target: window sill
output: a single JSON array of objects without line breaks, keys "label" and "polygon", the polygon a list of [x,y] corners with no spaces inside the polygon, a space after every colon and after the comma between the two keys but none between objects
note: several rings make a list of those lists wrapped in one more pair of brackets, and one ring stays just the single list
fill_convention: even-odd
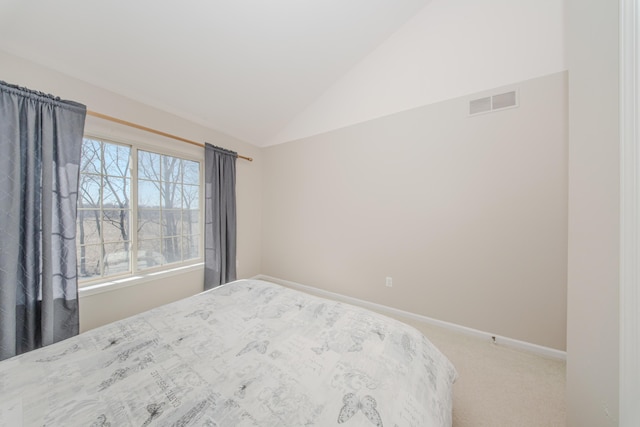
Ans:
[{"label": "window sill", "polygon": [[140,274],[119,279],[102,282],[80,287],[78,290],[78,294],[79,298],[92,295],[108,292],[149,282],[161,278],[173,276],[183,273],[203,269],[205,263],[201,262],[198,263],[150,273]]}]

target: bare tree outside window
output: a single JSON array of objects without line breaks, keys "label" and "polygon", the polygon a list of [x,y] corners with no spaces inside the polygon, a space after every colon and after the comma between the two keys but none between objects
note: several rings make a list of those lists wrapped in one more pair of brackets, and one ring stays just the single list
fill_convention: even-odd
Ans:
[{"label": "bare tree outside window", "polygon": [[199,223],[199,163],[170,156],[142,151],[138,152],[138,175],[139,179],[138,194],[138,257],[148,259],[151,264],[157,262],[154,257],[158,258],[164,263],[172,263],[199,257],[198,248],[200,228]]},{"label": "bare tree outside window", "polygon": [[93,278],[105,275],[130,271],[129,249],[130,245],[130,226],[129,221],[131,208],[129,203],[131,182],[130,167],[130,147],[89,139],[84,139],[83,145],[80,175],[80,192],[78,200],[78,227],[79,273],[81,278]]},{"label": "bare tree outside window", "polygon": [[[199,197],[200,163],[171,156],[140,150],[134,153],[135,148],[128,146],[86,138],[83,143],[78,205],[78,225],[79,275],[85,280],[129,273],[155,267],[199,258],[200,224]],[[137,176],[132,176],[131,165],[132,154],[137,154]],[[131,191],[133,185],[137,185],[137,205],[132,206]],[[133,264],[131,258],[134,253],[138,256]],[[132,218],[132,211],[138,214]]]}]

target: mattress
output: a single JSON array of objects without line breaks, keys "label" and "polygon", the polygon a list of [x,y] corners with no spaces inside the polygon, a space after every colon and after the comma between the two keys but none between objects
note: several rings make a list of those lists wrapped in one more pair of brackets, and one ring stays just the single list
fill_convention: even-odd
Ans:
[{"label": "mattress", "polygon": [[452,386],[457,373],[447,358],[419,331],[405,324],[362,308],[313,296],[261,280],[239,280],[191,297],[84,333],[59,343],[0,362],[0,425],[5,426],[296,426],[348,426],[427,427],[452,426]]}]

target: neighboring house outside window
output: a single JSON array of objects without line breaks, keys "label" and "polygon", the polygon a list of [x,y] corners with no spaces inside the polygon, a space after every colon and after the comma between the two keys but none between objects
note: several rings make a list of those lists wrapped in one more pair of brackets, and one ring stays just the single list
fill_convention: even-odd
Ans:
[{"label": "neighboring house outside window", "polygon": [[78,255],[78,271],[81,284],[130,275],[142,272],[166,269],[201,261],[200,162],[131,146],[93,138],[85,138],[83,144],[78,203],[77,237]]}]

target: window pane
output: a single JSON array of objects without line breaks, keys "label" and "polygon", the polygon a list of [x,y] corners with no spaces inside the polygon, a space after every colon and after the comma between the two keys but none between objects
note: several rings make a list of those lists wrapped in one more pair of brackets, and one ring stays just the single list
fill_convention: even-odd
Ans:
[{"label": "window pane", "polygon": [[100,265],[100,260],[102,257],[101,245],[78,245],[78,274],[81,279],[89,279],[101,276]]},{"label": "window pane", "polygon": [[107,208],[111,207],[128,208],[129,204],[130,179],[126,178],[121,178],[110,176],[105,176],[103,179],[103,207]]},{"label": "window pane", "polygon": [[193,259],[195,258],[199,258],[199,235],[191,235],[189,236],[185,236],[182,241],[183,245],[183,260]]},{"label": "window pane", "polygon": [[166,264],[161,252],[161,239],[154,239],[152,240],[140,240],[138,244],[137,261],[138,269],[142,270]]},{"label": "window pane", "polygon": [[128,244],[116,243],[106,243],[104,246],[105,253],[104,260],[104,270],[105,276],[107,275],[122,274],[130,271],[130,258]]},{"label": "window pane", "polygon": [[155,182],[144,180],[138,180],[138,208],[156,208],[160,207],[160,193],[159,182]]},{"label": "window pane", "polygon": [[102,142],[88,139],[83,139],[80,172],[83,173],[87,173],[100,174],[101,168],[101,143]]},{"label": "window pane", "polygon": [[79,245],[90,244],[96,244],[101,242],[99,230],[100,230],[100,210],[78,210],[77,227],[77,241]]},{"label": "window pane", "polygon": [[128,210],[104,210],[102,218],[103,218],[103,242],[128,242],[130,239],[129,212]]},{"label": "window pane", "polygon": [[183,183],[191,185],[199,185],[199,168],[200,164],[198,162],[183,160]]},{"label": "window pane", "polygon": [[199,209],[199,187],[192,185],[184,185],[182,193],[183,195],[183,208],[188,209]]},{"label": "window pane", "polygon": [[80,178],[79,188],[80,192],[78,203],[78,207],[93,208],[100,208],[100,195],[101,193],[100,176],[90,175],[81,175]]},{"label": "window pane", "polygon": [[162,156],[162,181],[167,182],[181,182],[182,168],[182,163],[181,159],[175,157],[169,156]]},{"label": "window pane", "polygon": [[129,177],[130,175],[129,167],[130,163],[130,147],[114,144],[104,143],[104,154],[103,173],[106,175],[121,177]]},{"label": "window pane", "polygon": [[161,155],[144,151],[138,151],[138,177],[142,179],[146,179],[156,181],[160,181],[160,163]]},{"label": "window pane", "polygon": [[188,235],[199,234],[200,231],[199,224],[200,215],[198,210],[186,211],[186,210],[182,212],[182,234]]},{"label": "window pane", "polygon": [[162,204],[163,208],[169,209],[176,208],[181,208],[182,198],[182,189],[179,183],[165,182],[161,184]]},{"label": "window pane", "polygon": [[138,239],[153,239],[161,237],[161,214],[159,210],[151,210],[146,209],[138,211]]},{"label": "window pane", "polygon": [[181,261],[181,249],[182,243],[180,237],[169,237],[163,239],[163,255],[167,262],[170,263]]},{"label": "window pane", "polygon": [[172,236],[177,236],[182,233],[181,228],[181,210],[163,210],[162,212],[163,236],[167,237]]}]

